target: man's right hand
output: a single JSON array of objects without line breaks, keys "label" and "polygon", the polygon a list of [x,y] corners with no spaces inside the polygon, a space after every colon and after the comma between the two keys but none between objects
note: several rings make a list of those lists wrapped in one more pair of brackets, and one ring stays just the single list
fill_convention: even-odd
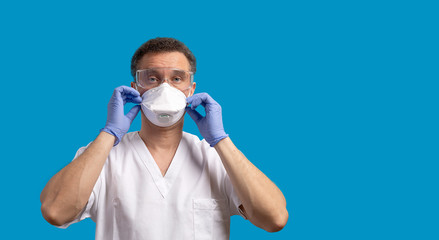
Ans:
[{"label": "man's right hand", "polygon": [[135,104],[139,104],[143,101],[138,91],[130,87],[124,86],[120,86],[115,89],[111,98],[108,104],[107,121],[105,127],[100,131],[104,131],[115,136],[116,138],[114,145],[115,146],[119,143],[122,138],[128,131],[132,122],[140,110],[140,105],[134,106],[125,116],[124,111],[124,106],[128,101]]}]

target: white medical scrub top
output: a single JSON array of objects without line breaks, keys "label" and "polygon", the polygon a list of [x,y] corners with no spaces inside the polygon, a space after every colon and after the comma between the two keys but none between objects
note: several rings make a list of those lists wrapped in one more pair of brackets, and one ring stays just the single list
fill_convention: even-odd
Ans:
[{"label": "white medical scrub top", "polygon": [[[241,203],[234,190],[231,182],[217,152],[204,140],[200,141],[197,136],[184,132],[174,157],[164,177],[158,166],[144,143],[137,132],[131,132],[126,134],[118,145],[112,148],[88,201],[78,218],[59,227],[66,228],[70,225],[89,217],[96,223],[96,239],[119,239],[123,240],[136,239],[148,240],[185,239],[229,239],[230,229],[230,215],[240,215],[245,218],[239,207]],[[79,156],[87,147],[82,147],[77,152],[75,158]]]}]

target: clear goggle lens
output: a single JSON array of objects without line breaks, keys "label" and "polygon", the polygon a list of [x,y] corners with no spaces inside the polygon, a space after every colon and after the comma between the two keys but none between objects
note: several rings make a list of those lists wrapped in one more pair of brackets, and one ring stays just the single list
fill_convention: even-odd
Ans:
[{"label": "clear goggle lens", "polygon": [[149,89],[157,87],[163,83],[167,80],[167,83],[176,88],[183,91],[191,87],[193,80],[193,73],[188,71],[183,70],[174,68],[151,68],[149,69],[137,70],[136,75],[136,83],[138,86],[149,90]]}]

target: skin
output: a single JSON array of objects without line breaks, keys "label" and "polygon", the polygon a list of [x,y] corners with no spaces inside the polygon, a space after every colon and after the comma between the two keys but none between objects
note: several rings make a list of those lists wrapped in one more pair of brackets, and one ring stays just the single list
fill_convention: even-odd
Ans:
[{"label": "skin", "polygon": [[[42,205],[41,210],[44,217],[49,223],[59,226],[74,219],[86,205],[90,195],[114,143],[116,137],[105,132],[101,132],[85,151],[77,158],[52,177],[43,190],[40,197]],[[229,137],[218,142],[214,148],[218,153],[238,196],[242,202],[240,207],[244,214],[254,225],[270,232],[279,231],[284,227],[288,219],[288,213],[284,196],[274,183],[258,169],[238,150]],[[155,126],[141,113],[142,124],[139,135],[149,150],[164,176],[169,167],[182,137],[184,118],[180,119],[176,124],[166,128]],[[177,68],[189,71],[191,66],[184,55],[178,52],[163,53],[147,54],[140,60],[138,69],[143,69],[157,67],[166,67]],[[195,82],[190,89],[184,92],[187,97],[193,95],[196,87]],[[130,86],[137,89],[141,95],[147,90],[137,87],[133,81]]]}]

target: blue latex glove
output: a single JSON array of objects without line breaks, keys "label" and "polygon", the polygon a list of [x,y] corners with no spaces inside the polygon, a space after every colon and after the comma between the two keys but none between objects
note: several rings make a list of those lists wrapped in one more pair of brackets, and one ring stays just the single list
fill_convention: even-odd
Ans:
[{"label": "blue latex glove", "polygon": [[134,106],[125,116],[124,111],[124,105],[128,102],[139,104],[142,102],[142,98],[140,97],[140,93],[136,90],[130,87],[124,86],[120,86],[115,89],[111,98],[108,104],[107,117],[107,121],[105,127],[100,130],[112,134],[117,138],[114,144],[115,147],[119,143],[123,136],[129,129],[132,122],[140,110],[140,105]]},{"label": "blue latex glove", "polygon": [[[201,134],[208,143],[213,147],[222,139],[228,137],[228,134],[225,133],[222,120],[222,110],[220,105],[212,98],[206,93],[199,93],[185,99],[192,106],[186,107],[186,110],[191,117],[197,125]],[[205,108],[206,116],[203,117],[200,113],[195,110],[200,104]]]}]

